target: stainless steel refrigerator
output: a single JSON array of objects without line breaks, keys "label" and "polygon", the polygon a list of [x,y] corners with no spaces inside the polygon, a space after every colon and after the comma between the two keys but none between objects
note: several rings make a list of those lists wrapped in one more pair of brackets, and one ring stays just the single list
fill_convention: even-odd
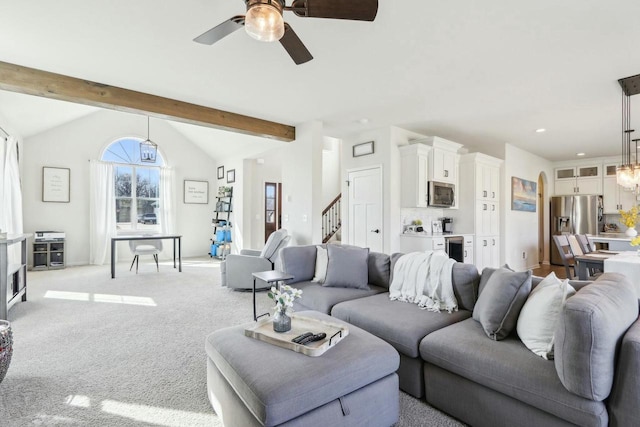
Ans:
[{"label": "stainless steel refrigerator", "polygon": [[[550,215],[551,221],[551,236],[565,234],[596,234],[603,229],[603,207],[602,196],[596,195],[580,195],[578,196],[556,196],[551,198]],[[552,239],[550,239],[551,253],[551,264],[562,265],[562,260]]]}]

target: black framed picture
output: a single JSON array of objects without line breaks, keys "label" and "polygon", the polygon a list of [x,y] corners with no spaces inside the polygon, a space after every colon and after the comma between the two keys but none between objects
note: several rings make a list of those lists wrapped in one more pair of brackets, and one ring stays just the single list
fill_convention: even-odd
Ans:
[{"label": "black framed picture", "polygon": [[217,179],[224,179],[224,166],[219,166],[217,169]]},{"label": "black framed picture", "polygon": [[232,169],[227,171],[227,183],[234,183],[235,181],[235,169]]},{"label": "black framed picture", "polygon": [[370,141],[358,144],[357,144],[352,147],[352,156],[354,157],[358,157],[366,155],[373,154],[374,152],[374,141]]}]

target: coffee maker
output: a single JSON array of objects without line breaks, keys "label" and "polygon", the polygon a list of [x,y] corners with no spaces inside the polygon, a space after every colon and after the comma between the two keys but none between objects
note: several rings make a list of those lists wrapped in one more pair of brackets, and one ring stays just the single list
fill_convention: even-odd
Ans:
[{"label": "coffee maker", "polygon": [[453,233],[453,218],[451,217],[442,217],[438,219],[442,222],[442,229],[444,233]]}]

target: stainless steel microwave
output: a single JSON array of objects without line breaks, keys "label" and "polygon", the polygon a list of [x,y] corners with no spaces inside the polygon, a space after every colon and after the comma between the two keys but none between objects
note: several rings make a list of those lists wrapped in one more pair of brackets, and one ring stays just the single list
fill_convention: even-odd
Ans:
[{"label": "stainless steel microwave", "polygon": [[433,207],[449,208],[455,206],[455,185],[453,184],[433,181],[429,181],[428,190],[428,206]]}]

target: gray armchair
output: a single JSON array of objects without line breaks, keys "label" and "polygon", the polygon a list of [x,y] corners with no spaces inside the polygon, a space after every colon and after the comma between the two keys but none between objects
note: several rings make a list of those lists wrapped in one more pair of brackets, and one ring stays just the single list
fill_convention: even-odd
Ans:
[{"label": "gray armchair", "polygon": [[[290,239],[286,229],[281,229],[272,233],[265,244],[265,246],[261,251],[246,249],[241,250],[240,254],[228,254],[221,267],[222,281],[222,285],[234,289],[253,289],[253,278],[252,273],[270,270],[274,270],[274,265],[279,255],[279,250],[287,245]],[[260,281],[256,283],[256,289],[263,289],[267,287],[265,282]]]}]

